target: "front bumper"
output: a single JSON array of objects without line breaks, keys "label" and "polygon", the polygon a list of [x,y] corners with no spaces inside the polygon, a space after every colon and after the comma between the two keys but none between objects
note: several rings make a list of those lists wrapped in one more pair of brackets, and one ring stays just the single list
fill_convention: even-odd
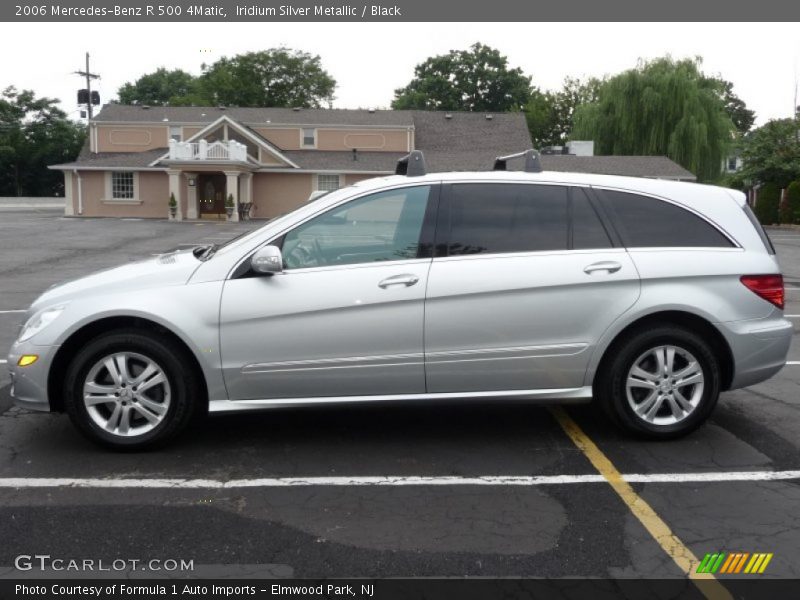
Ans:
[{"label": "front bumper", "polygon": [[765,319],[719,323],[718,325],[730,346],[734,361],[734,371],[730,389],[736,389],[756,384],[770,378],[782,369],[785,365],[794,330],[792,323],[783,317],[777,310],[773,315]]},{"label": "front bumper", "polygon": [[[59,346],[39,346],[26,342],[13,344],[8,357],[8,365],[11,377],[11,389],[10,393],[17,406],[28,409],[40,411],[51,411],[48,393],[48,377],[53,359]],[[38,355],[38,361],[26,367],[17,366],[20,356],[33,354]]]}]

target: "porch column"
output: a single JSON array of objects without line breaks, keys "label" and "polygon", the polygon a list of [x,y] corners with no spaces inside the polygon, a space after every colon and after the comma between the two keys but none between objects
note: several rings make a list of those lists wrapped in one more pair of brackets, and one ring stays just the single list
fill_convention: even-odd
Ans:
[{"label": "porch column", "polygon": [[65,216],[74,216],[73,193],[73,174],[69,171],[63,171],[65,182]]},{"label": "porch column", "polygon": [[226,204],[228,195],[233,195],[233,201],[234,205],[232,214],[230,218],[231,221],[239,221],[238,202],[239,194],[238,185],[240,172],[236,171],[226,171],[223,173],[227,176],[226,187]]},{"label": "porch column", "polygon": [[197,177],[197,173],[184,173],[187,180],[187,219],[198,219]]},{"label": "porch column", "polygon": [[241,177],[242,183],[242,202],[252,204],[253,200],[253,173],[242,173]]},{"label": "porch column", "polygon": [[[181,180],[180,178],[181,172],[177,170],[169,170],[167,171],[169,178],[169,190],[170,196],[174,194],[175,199],[177,203],[177,210],[175,220],[183,220],[182,209],[181,186]],[[168,207],[168,217],[170,215]],[[168,196],[167,200],[169,200]]]}]

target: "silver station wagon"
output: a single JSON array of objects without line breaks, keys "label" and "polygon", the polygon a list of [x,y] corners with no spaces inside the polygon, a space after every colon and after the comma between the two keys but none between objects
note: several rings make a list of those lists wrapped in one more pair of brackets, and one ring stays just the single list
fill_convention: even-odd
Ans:
[{"label": "silver station wagon", "polygon": [[[34,302],[9,356],[15,400],[22,408],[67,412],[78,429],[94,441],[119,450],[150,447],[176,436],[195,414],[346,403],[468,401],[599,402],[614,422],[631,433],[667,439],[691,432],[711,414],[721,391],[752,385],[773,376],[784,365],[793,330],[783,316],[784,288],[774,249],[739,192],[712,186],[623,177],[543,172],[536,152],[497,158],[494,171],[426,174],[424,156],[414,151],[399,162],[396,176],[372,179],[329,193],[229,243],[167,253],[50,288]],[[506,171],[506,160],[524,159],[524,171]]]}]

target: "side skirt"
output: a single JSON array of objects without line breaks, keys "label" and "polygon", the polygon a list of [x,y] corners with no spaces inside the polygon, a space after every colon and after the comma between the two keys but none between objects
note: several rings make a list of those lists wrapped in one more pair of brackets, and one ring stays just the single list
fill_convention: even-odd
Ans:
[{"label": "side skirt", "polygon": [[588,403],[592,396],[591,385],[578,388],[533,390],[515,390],[484,392],[414,394],[400,395],[340,396],[297,398],[234,400],[219,399],[210,401],[209,413],[225,413],[305,406],[340,405],[365,403],[402,404],[415,402],[422,403],[448,402],[453,401],[463,402],[484,401],[494,399],[501,401],[520,401],[533,404],[579,404]]}]

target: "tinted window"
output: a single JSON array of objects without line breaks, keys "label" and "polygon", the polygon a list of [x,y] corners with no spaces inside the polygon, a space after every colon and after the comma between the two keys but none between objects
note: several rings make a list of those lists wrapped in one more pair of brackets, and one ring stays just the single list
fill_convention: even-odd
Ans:
[{"label": "tinted window", "polygon": [[310,220],[286,234],[282,246],[285,268],[291,269],[417,258],[420,234],[426,210],[430,189],[428,185],[372,194],[345,204]]},{"label": "tinted window", "polygon": [[450,219],[449,255],[488,253],[500,253],[567,249],[567,188],[556,186],[513,184],[457,184],[452,187]]},{"label": "tinted window", "polygon": [[578,188],[573,188],[572,197],[572,249],[591,249],[608,248],[612,246],[611,241],[600,219],[588,199],[585,192]]},{"label": "tinted window", "polygon": [[627,247],[732,247],[731,242],[714,227],[699,217],[686,210],[666,202],[652,198],[629,193],[606,191],[602,191],[605,201],[616,218],[616,222],[622,227],[620,232]]}]

